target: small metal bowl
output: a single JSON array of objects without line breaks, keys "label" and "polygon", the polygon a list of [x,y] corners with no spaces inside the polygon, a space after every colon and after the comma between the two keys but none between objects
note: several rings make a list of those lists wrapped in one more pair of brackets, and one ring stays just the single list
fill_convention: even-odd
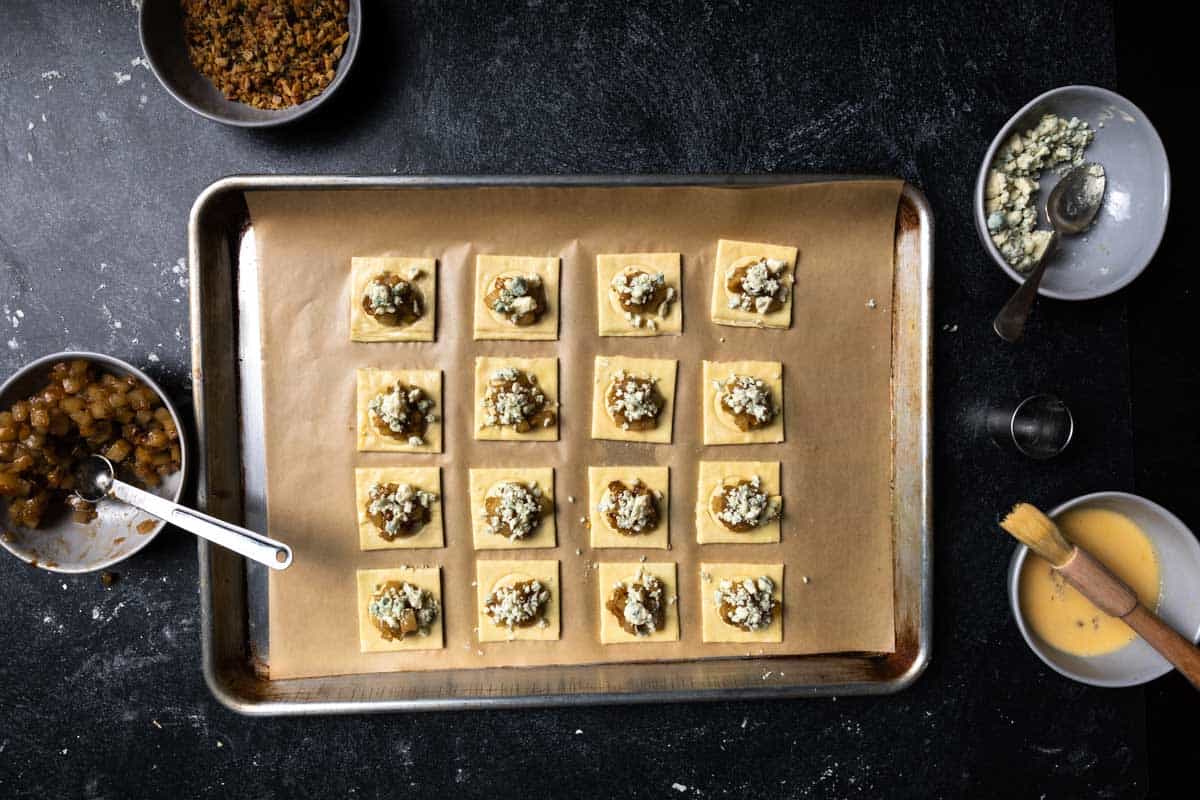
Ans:
[{"label": "small metal bowl", "polygon": [[[1075,498],[1053,509],[1049,515],[1053,518],[1068,510],[1083,507],[1115,511],[1133,521],[1151,541],[1160,566],[1161,586],[1157,613],[1171,626],[1193,641],[1200,639],[1200,544],[1190,530],[1173,514],[1158,504],[1136,495],[1120,492],[1100,492]],[[1019,580],[1022,566],[1031,555],[1027,547],[1021,544],[1012,557],[1008,574],[1008,590],[1010,606],[1023,638],[1036,655],[1053,670],[1078,682],[1103,687],[1129,687],[1149,682],[1171,671],[1172,665],[1139,637],[1114,652],[1093,656],[1076,656],[1057,649],[1041,640],[1024,619],[1019,596]]]},{"label": "small metal bowl", "polygon": [[362,13],[360,0],[350,0],[347,19],[349,35],[333,79],[321,94],[298,105],[278,110],[261,109],[225,98],[212,83],[194,67],[190,60],[184,36],[182,4],[178,0],[143,0],[139,14],[139,34],[142,48],[153,72],[165,89],[180,103],[199,115],[218,122],[238,127],[259,128],[281,125],[298,119],[312,112],[331,97],[346,78],[356,57],[361,37]]},{"label": "small metal bowl", "polygon": [[[1027,276],[1009,265],[992,240],[986,225],[985,191],[988,172],[1001,147],[1015,133],[1033,129],[1044,114],[1053,113],[1065,118],[1077,117],[1097,132],[1085,155],[1085,159],[1103,164],[1107,178],[1105,197],[1094,226],[1080,235],[1061,237],[1039,288],[1040,295],[1063,300],[1088,300],[1111,294],[1132,282],[1151,261],[1165,232],[1170,202],[1170,169],[1161,139],[1145,114],[1136,106],[1115,92],[1092,86],[1066,86],[1041,94],[1013,115],[993,140],[979,169],[974,195],[974,220],[980,240],[996,264],[1020,285]],[[1043,172],[1037,197],[1040,228],[1048,228],[1044,212],[1045,199],[1060,179],[1053,171]]]},{"label": "small metal bowl", "polygon": [[[0,525],[8,534],[0,538],[0,545],[20,559],[36,567],[60,573],[82,573],[103,569],[134,555],[153,540],[165,523],[121,502],[102,502],[96,506],[97,518],[86,524],[73,522],[69,512],[56,513],[37,529],[16,528],[7,525],[7,502],[0,497]],[[188,451],[185,428],[178,412],[157,383],[137,368],[116,358],[91,352],[62,352],[40,358],[22,368],[0,386],[0,409],[8,409],[14,402],[28,397],[44,387],[51,366],[57,362],[79,359],[87,360],[103,370],[122,377],[132,375],[154,391],[169,411],[180,434],[181,465],[179,471],[165,479],[153,492],[177,502],[185,485],[188,468]],[[153,522],[143,533],[137,528],[148,520]]]}]

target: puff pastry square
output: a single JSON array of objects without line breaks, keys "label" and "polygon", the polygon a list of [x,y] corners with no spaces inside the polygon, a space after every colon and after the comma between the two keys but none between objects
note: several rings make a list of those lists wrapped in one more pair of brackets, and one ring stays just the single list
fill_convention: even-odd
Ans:
[{"label": "puff pastry square", "polygon": [[[617,356],[595,356],[594,367],[591,437],[597,439],[669,444],[672,440],[676,375],[678,362],[673,359],[652,359]],[[606,394],[614,375],[622,370],[633,376],[646,376],[657,379],[656,388],[665,402],[655,427],[644,431],[622,429],[607,412]]]},{"label": "puff pastry square", "polygon": [[[555,560],[538,561],[528,560],[478,560],[476,564],[477,608],[478,633],[480,642],[496,642],[517,640],[532,641],[558,640],[560,636],[560,597],[559,562]],[[507,627],[496,625],[485,611],[485,603],[492,591],[502,585],[509,586],[534,578],[550,590],[550,597],[543,618],[546,624],[516,627],[509,631]]]},{"label": "puff pastry square", "polygon": [[[473,468],[469,470],[469,490],[473,543],[476,550],[513,550],[551,548],[557,546],[556,531],[553,468],[514,467],[510,468]],[[505,481],[515,481],[530,487],[535,485],[541,489],[546,502],[545,514],[536,530],[525,538],[514,540],[489,532],[485,518],[484,507],[489,490],[494,486]]]},{"label": "puff pastry square", "polygon": [[[588,515],[590,538],[590,546],[594,548],[669,549],[669,468],[665,466],[593,466],[588,469],[589,502]],[[597,507],[609,483],[613,481],[620,481],[629,487],[636,480],[640,480],[652,491],[662,493],[658,500],[659,524],[652,530],[638,534],[627,535],[614,530]]]},{"label": "puff pastry square", "polygon": [[[475,412],[475,440],[524,441],[556,441],[558,437],[558,363],[556,358],[477,357],[475,365],[474,402]],[[483,402],[491,375],[498,370],[506,367],[514,367],[534,378],[556,413],[554,424],[548,427],[539,427],[520,434],[510,426],[490,426],[484,424],[484,409]]]},{"label": "puff pastry square", "polygon": [[[351,261],[350,319],[350,337],[352,341],[367,342],[400,341],[431,341],[435,339],[437,285],[436,260],[431,258],[395,257],[353,257]],[[397,275],[412,284],[420,294],[424,310],[423,315],[410,325],[394,326],[381,324],[363,310],[362,301],[366,285],[374,277],[385,272]]]},{"label": "puff pastry square", "polygon": [[[634,337],[678,335],[682,333],[681,255],[677,253],[633,253],[629,254],[597,254],[597,309],[598,331],[599,336]],[[662,273],[667,288],[674,290],[675,296],[660,313],[646,314],[640,326],[629,319],[625,310],[621,307],[611,286],[613,278],[628,269],[645,272],[649,274]]]},{"label": "puff pastry square", "polygon": [[[560,259],[556,257],[536,257],[493,255],[478,255],[476,261],[476,273],[474,311],[474,340],[514,340],[529,341],[557,339],[560,319],[559,292]],[[534,273],[542,278],[547,306],[546,310],[536,323],[526,326],[518,326],[488,308],[484,300],[496,278],[501,276]]]},{"label": "puff pastry square", "polygon": [[[440,453],[442,449],[442,379],[440,370],[396,370],[358,369],[357,374],[357,451],[409,452],[416,453]],[[375,396],[394,386],[397,382],[422,389],[434,403],[432,413],[437,418],[428,424],[423,444],[414,445],[405,440],[384,435],[377,430],[371,420],[369,405]]]},{"label": "puff pastry square", "polygon": [[[701,563],[700,570],[702,641],[706,643],[735,643],[752,642],[777,643],[783,640],[784,580],[784,564]],[[714,601],[714,594],[722,579],[755,578],[768,576],[775,584],[774,596],[779,605],[769,626],[759,631],[747,631],[727,623],[721,619]]]},{"label": "puff pastry square", "polygon": [[[783,366],[781,362],[767,361],[743,361],[721,362],[703,361],[702,393],[703,443],[707,445],[722,445],[778,443],[784,441],[784,421]],[[760,379],[768,384],[777,412],[770,424],[756,430],[742,431],[738,428],[734,419],[719,403],[715,382],[723,382],[732,375],[742,375]]]},{"label": "puff pastry square", "polygon": [[[795,287],[794,279],[798,253],[795,247],[721,239],[718,243],[714,272],[711,312],[712,322],[728,326],[785,329],[790,328]],[[773,258],[788,262],[783,273],[786,277],[788,292],[781,308],[766,314],[729,308],[729,295],[726,289],[725,271],[733,264],[744,257]]]},{"label": "puff pastry square", "polygon": [[[653,643],[679,640],[678,588],[675,562],[656,563],[627,562],[623,563],[598,563],[598,606],[600,617],[600,640],[603,645],[630,643]],[[627,632],[606,605],[617,583],[635,580],[643,572],[656,577],[663,584],[664,598],[667,602],[664,611],[663,627],[646,635],[637,635]]]},{"label": "puff pastry square", "polygon": [[781,526],[779,517],[751,531],[739,532],[730,530],[711,513],[711,501],[713,494],[726,483],[735,484],[741,480],[750,480],[757,476],[762,482],[762,489],[770,498],[778,498],[780,494],[780,462],[714,462],[704,461],[699,464],[695,518],[697,540],[699,544],[732,543],[756,544],[780,542]]},{"label": "puff pastry square", "polygon": [[[408,650],[436,650],[444,648],[443,622],[442,614],[445,610],[442,600],[440,567],[422,568],[400,566],[395,568],[356,571],[360,652],[366,653],[389,652]],[[385,640],[378,629],[371,622],[368,607],[375,587],[388,581],[407,582],[431,593],[441,607],[437,618],[430,627],[429,635],[409,635],[401,639]]]},{"label": "puff pastry square", "polygon": [[[360,549],[364,551],[392,549],[428,549],[444,547],[444,530],[442,508],[440,467],[386,467],[382,468],[355,468],[356,491],[355,496]],[[381,537],[377,527],[367,514],[370,486],[377,484],[408,484],[418,489],[434,494],[437,498],[430,507],[430,518],[420,530],[410,536],[399,536],[390,541]]]}]

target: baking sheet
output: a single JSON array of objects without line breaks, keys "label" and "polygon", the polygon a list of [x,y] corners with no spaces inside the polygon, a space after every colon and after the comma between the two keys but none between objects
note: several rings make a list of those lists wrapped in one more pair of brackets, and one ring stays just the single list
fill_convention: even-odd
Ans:
[{"label": "baking sheet", "polygon": [[[247,193],[259,249],[269,525],[296,549],[295,566],[270,578],[270,676],[276,678],[382,671],[709,658],[722,656],[891,651],[895,647],[890,509],[891,443],[890,358],[894,229],[900,182],[876,180],[759,188],[669,187],[584,187],[400,188],[381,191]],[[563,637],[558,643],[475,643],[474,564],[466,489],[467,467],[522,464],[554,466],[560,545],[521,556],[561,561]],[[681,640],[676,643],[599,646],[596,561],[662,560],[662,551],[590,550],[584,526],[587,465],[664,464],[671,466],[671,558],[679,564]],[[357,453],[354,448],[354,369],[362,367],[439,367],[445,371],[446,452],[433,456]],[[470,436],[470,380],[476,355],[558,355],[562,407],[561,438],[557,443],[476,443]],[[433,343],[351,343],[348,338],[349,259],[356,255],[419,255],[439,259],[438,340]],[[559,255],[562,262],[562,329],[559,342],[473,342],[470,327],[475,254]],[[404,463],[441,465],[448,548],[425,551],[359,551],[354,524],[353,467]],[[442,565],[447,648],[433,653],[359,654],[354,571],[405,563]],[[762,357],[765,348],[784,360],[787,442],[769,448],[700,446],[700,361]],[[713,326],[707,318],[712,264],[718,237],[793,244],[800,248],[793,327],[784,333]],[[650,251],[683,252],[684,337],[602,339],[595,334],[595,254]],[[592,355],[672,356],[679,359],[674,446],[592,441],[589,435]],[[699,460],[781,460],[787,519],[779,545],[697,545],[694,540],[695,472]],[[699,561],[785,562],[784,642],[772,645],[701,645]],[[492,551],[478,558],[508,558],[513,551]]]}]

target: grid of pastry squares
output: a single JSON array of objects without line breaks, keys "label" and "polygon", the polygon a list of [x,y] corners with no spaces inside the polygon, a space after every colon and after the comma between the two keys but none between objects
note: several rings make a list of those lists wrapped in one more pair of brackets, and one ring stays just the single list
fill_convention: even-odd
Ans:
[{"label": "grid of pastry squares", "polygon": [[[558,339],[559,257],[478,255],[474,282],[473,333],[476,340],[544,341]],[[350,339],[365,342],[433,341],[436,336],[437,261],[431,258],[353,258]],[[357,525],[360,550],[444,548],[440,466],[358,467],[355,473]],[[469,468],[473,547],[478,551],[503,550],[514,556],[557,546],[553,467]],[[357,377],[357,450],[438,454],[442,451],[441,372],[435,369],[359,370]],[[627,253],[596,256],[598,335],[619,337],[681,335],[681,253]],[[556,358],[478,357],[474,375],[475,439],[505,441],[557,441],[558,371]],[[671,445],[677,364],[675,360],[596,356],[592,392],[591,437]],[[360,644],[363,652],[443,648],[440,567],[398,567],[357,572]],[[698,544],[780,542],[780,463],[759,461],[704,461],[699,464],[695,528]],[[475,561],[479,642],[560,638],[559,562],[524,557]],[[796,247],[720,239],[717,248],[710,317],[719,326],[790,328]],[[784,440],[782,363],[769,361],[703,362],[703,444],[778,444]],[[588,467],[590,547],[669,549],[669,466]],[[703,642],[782,642],[783,564],[701,563]],[[599,562],[599,637],[603,644],[674,641],[680,638],[675,562]]]}]

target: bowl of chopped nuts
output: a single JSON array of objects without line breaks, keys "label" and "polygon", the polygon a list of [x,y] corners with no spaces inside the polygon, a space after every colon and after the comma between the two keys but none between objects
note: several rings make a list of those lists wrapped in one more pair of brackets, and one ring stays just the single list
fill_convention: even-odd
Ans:
[{"label": "bowl of chopped nuts", "polygon": [[146,60],[164,88],[184,106],[209,119],[238,127],[259,128],[284,124],[305,116],[327,101],[344,81],[354,61],[361,36],[361,0],[311,0],[305,3],[281,3],[276,0],[144,0],[139,15],[139,33]]},{"label": "bowl of chopped nuts", "polygon": [[93,505],[74,493],[76,467],[91,454],[103,455],[115,464],[120,479],[177,502],[185,484],[187,445],[179,415],[159,386],[143,372],[119,359],[88,352],[62,352],[43,357],[25,366],[0,385],[0,546],[33,566],[67,574],[101,570],[138,552],[150,542],[165,523],[123,503],[105,500]]},{"label": "bowl of chopped nuts", "polygon": [[1150,262],[1165,232],[1170,200],[1170,172],[1165,150],[1156,130],[1140,109],[1118,94],[1095,86],[1065,86],[1040,95],[1013,115],[995,137],[980,167],[974,194],[974,219],[982,244],[999,267],[1020,284],[1050,246],[1050,228],[1044,202],[1061,177],[1073,167],[1088,161],[1103,166],[1107,184],[1100,209],[1091,227],[1077,235],[1058,238],[1039,289],[1041,295],[1064,300],[1087,300],[1111,294],[1133,281]]}]

